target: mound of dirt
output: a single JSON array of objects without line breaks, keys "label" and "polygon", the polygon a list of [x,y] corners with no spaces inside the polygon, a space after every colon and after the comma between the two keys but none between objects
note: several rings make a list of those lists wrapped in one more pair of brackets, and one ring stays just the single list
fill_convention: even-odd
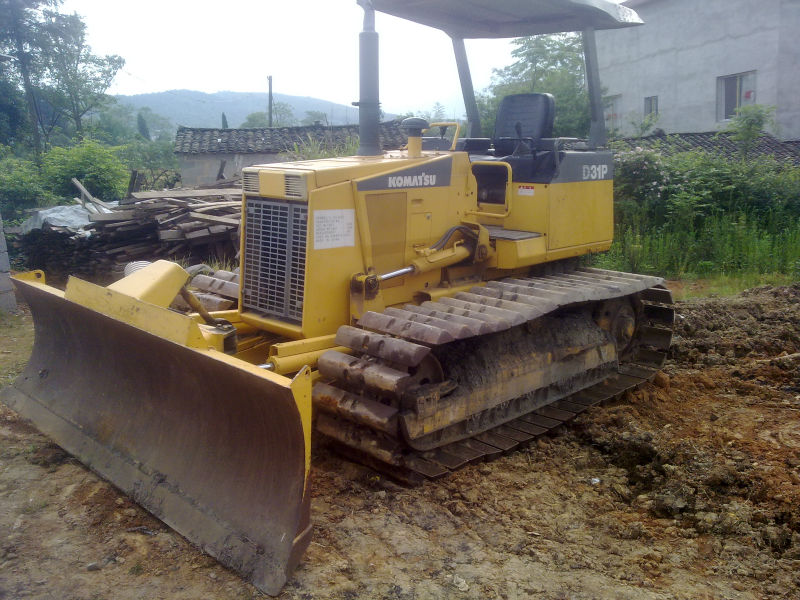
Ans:
[{"label": "mound of dirt", "polygon": [[[493,462],[471,465],[447,478],[406,489],[317,445],[312,464],[314,540],[280,598],[386,599],[470,598],[539,599],[726,599],[797,598],[800,583],[800,285],[756,288],[731,299],[714,298],[678,303],[675,340],[667,366],[654,381],[616,401],[583,413],[572,425]],[[0,598],[261,598],[256,590],[194,548],[75,461],[67,458],[5,408],[0,411]]]}]

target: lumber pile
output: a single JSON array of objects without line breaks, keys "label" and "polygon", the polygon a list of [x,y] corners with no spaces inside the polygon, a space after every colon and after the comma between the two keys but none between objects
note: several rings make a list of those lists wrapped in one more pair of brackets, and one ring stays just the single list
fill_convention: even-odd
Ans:
[{"label": "lumber pile", "polygon": [[104,285],[120,277],[126,263],[134,261],[164,259],[177,260],[191,264],[209,261],[235,261],[238,251],[238,234],[241,211],[241,190],[235,187],[135,192],[132,197],[115,206],[92,197],[78,181],[73,180],[82,195],[74,200],[88,210],[90,223],[77,231],[65,228],[53,227],[33,231],[21,237],[18,242],[19,250],[25,255],[27,267],[31,269],[43,269],[54,283],[61,283],[70,273]]}]

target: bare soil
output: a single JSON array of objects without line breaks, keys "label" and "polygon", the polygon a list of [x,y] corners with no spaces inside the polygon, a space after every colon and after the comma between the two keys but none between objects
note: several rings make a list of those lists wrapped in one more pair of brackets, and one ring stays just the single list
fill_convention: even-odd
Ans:
[{"label": "bare soil", "polygon": [[[653,383],[582,415],[574,424],[494,462],[468,466],[447,479],[406,489],[317,445],[313,462],[315,539],[281,599],[429,598],[654,599],[723,599],[800,598],[800,285],[752,289],[734,298],[695,300],[678,304],[677,333],[668,365]],[[117,599],[150,598],[251,598],[263,595],[154,519],[7,410],[0,411],[0,598]],[[30,316],[0,318],[0,384],[7,384],[23,363],[32,338]]]}]

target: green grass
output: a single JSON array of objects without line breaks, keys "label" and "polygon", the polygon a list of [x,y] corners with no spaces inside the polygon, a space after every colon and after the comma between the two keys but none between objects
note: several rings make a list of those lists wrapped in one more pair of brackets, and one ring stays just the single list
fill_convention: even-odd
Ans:
[{"label": "green grass", "polygon": [[12,314],[0,312],[0,388],[12,382],[23,370],[30,356],[33,343],[33,323],[30,315],[24,312],[17,314]]},{"label": "green grass", "polygon": [[729,297],[734,296],[747,289],[768,285],[773,286],[785,286],[800,282],[800,277],[780,273],[766,274],[751,273],[749,274],[721,275],[706,277],[688,277],[678,280],[667,280],[667,285],[672,291],[675,300],[685,300],[712,296],[719,297]]}]

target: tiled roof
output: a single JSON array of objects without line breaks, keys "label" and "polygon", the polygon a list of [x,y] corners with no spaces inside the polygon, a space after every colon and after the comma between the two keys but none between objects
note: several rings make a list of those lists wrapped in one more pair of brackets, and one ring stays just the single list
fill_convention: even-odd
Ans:
[{"label": "tiled roof", "polygon": [[[294,150],[295,144],[308,143],[310,137],[316,141],[321,141],[333,145],[346,143],[349,139],[358,138],[358,125],[320,126],[319,125],[277,128],[225,129],[179,127],[175,138],[175,152],[181,154],[229,153],[239,154],[258,153],[277,153]],[[395,120],[379,124],[379,142],[383,150],[400,148],[406,144],[406,138],[399,126],[401,121]]]},{"label": "tiled roof", "polygon": [[789,146],[790,147],[796,152],[800,155],[800,140],[789,140],[791,141],[787,141],[783,142],[784,144]]},{"label": "tiled roof", "polygon": [[[703,133],[683,133],[660,135],[652,135],[639,138],[624,138],[614,142],[614,146],[632,149],[636,148],[655,149],[667,155],[693,150],[701,150],[721,154],[729,158],[737,158],[741,155],[738,146],[728,133],[707,132]],[[770,135],[762,134],[750,154],[755,155],[769,155],[781,160],[788,160],[800,166],[800,142],[782,142]]]}]

